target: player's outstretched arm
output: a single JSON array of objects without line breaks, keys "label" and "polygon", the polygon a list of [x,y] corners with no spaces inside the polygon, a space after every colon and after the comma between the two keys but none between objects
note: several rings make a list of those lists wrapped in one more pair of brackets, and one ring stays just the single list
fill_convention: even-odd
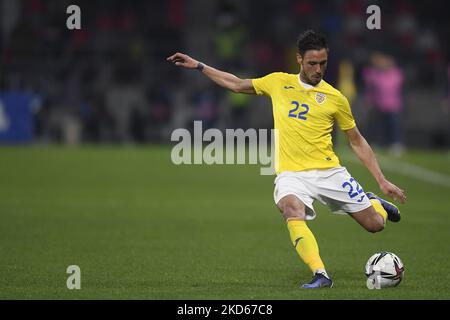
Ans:
[{"label": "player's outstretched arm", "polygon": [[196,69],[200,71],[213,81],[219,85],[227,89],[237,93],[241,93],[254,94],[256,93],[252,83],[251,79],[241,79],[232,74],[218,70],[212,67],[206,65],[196,60],[185,54],[181,53],[177,53],[167,58],[167,61],[174,63],[177,66],[183,67],[189,69]]},{"label": "player's outstretched arm", "polygon": [[357,127],[352,128],[352,129],[345,131],[347,137],[353,150],[358,157],[372,174],[378,183],[381,190],[384,194],[395,200],[400,199],[401,203],[405,203],[406,199],[406,196],[404,191],[386,179],[383,174],[376,159],[375,155],[372,149],[363,136],[362,136]]}]

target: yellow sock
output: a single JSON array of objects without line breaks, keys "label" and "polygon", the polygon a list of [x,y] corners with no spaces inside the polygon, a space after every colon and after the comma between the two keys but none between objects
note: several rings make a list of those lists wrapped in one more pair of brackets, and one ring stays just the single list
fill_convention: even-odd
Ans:
[{"label": "yellow sock", "polygon": [[387,213],[379,201],[375,199],[370,199],[370,201],[372,204],[376,212],[382,216],[384,220],[385,224],[386,223],[387,217]]},{"label": "yellow sock", "polygon": [[289,220],[287,224],[291,239],[294,246],[301,259],[308,265],[312,272],[314,272],[318,269],[325,269],[324,265],[321,259],[319,254],[319,250],[317,242],[313,234],[307,225],[305,221],[299,220]]}]

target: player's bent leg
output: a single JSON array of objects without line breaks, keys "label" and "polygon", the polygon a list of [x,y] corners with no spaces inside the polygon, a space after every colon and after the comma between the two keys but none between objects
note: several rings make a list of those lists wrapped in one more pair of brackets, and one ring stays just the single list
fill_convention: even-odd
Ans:
[{"label": "player's bent leg", "polygon": [[372,233],[378,232],[383,230],[385,225],[385,220],[382,215],[377,212],[373,206],[371,206],[361,211],[349,214],[355,220],[363,227],[368,231]]},{"label": "player's bent leg", "polygon": [[307,225],[305,220],[306,218],[305,204],[294,195],[287,195],[276,204],[286,221],[292,243],[297,253],[304,262],[312,271],[315,275],[311,282],[302,286],[304,288],[309,288],[332,287],[333,282],[329,278],[319,254],[319,250],[317,242],[313,234]]},{"label": "player's bent leg", "polygon": [[306,209],[305,204],[301,201],[294,195],[289,194],[282,198],[277,204],[277,206],[286,221],[293,220],[306,220]]}]

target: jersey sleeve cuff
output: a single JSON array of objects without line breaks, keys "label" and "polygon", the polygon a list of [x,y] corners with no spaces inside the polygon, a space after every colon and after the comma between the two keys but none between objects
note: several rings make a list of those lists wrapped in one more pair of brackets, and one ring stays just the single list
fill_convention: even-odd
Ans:
[{"label": "jersey sleeve cuff", "polygon": [[257,95],[263,95],[264,93],[259,89],[258,84],[258,79],[252,79],[252,84],[255,91]]}]

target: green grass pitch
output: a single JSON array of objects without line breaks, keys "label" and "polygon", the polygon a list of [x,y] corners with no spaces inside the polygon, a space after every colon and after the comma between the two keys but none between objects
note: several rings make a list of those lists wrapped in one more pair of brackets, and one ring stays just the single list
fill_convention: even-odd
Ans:
[{"label": "green grass pitch", "polygon": [[[272,201],[274,176],[260,176],[257,165],[174,166],[170,160],[170,146],[160,147],[0,147],[0,299],[450,299],[450,293],[450,187],[441,186],[389,171],[384,172],[388,178],[408,191],[408,204],[401,206],[403,220],[397,224],[388,224],[384,232],[373,234],[366,232],[349,217],[334,215],[325,206],[317,205],[318,218],[309,224],[318,239],[322,257],[335,283],[334,288],[322,290],[300,290],[297,285],[312,278],[310,272],[300,260],[290,244],[287,228]],[[397,289],[369,290],[365,287],[364,264],[372,254],[383,249],[400,255],[406,267],[404,280]],[[416,152],[404,155],[401,160],[449,175],[450,159],[445,152]],[[342,162],[367,191],[379,192],[374,181],[365,169],[359,164]],[[70,264],[81,267],[81,290],[68,290],[66,269]]]}]

